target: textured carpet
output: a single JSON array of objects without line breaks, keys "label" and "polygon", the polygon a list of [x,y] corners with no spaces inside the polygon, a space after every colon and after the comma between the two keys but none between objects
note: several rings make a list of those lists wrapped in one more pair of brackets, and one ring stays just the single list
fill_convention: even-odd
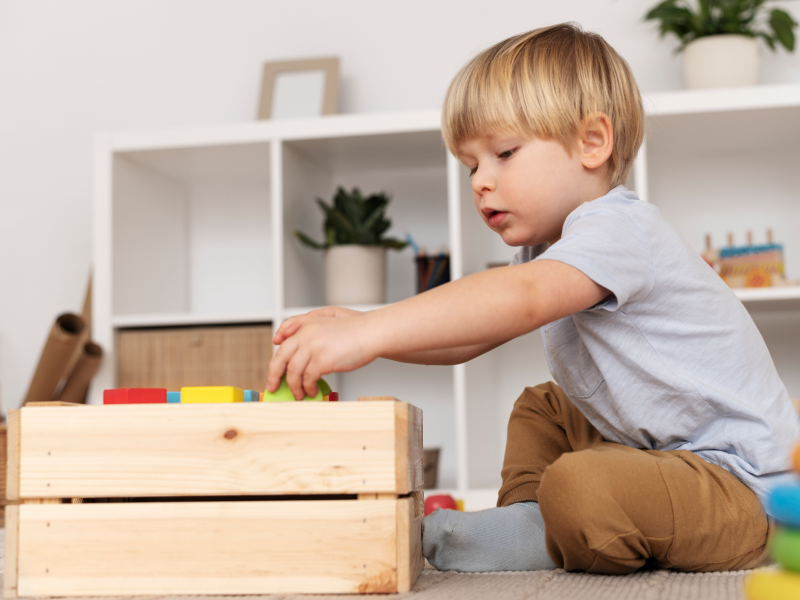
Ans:
[{"label": "textured carpet", "polygon": [[[560,569],[546,572],[460,574],[453,571],[447,572],[425,569],[410,593],[374,596],[381,599],[424,600],[665,600],[746,600],[743,591],[744,581],[749,571],[704,574],[686,574],[659,570],[642,572],[626,576],[609,576],[568,573]],[[365,597],[357,595],[270,595],[266,596],[245,596],[252,600],[350,600]],[[189,600],[198,596],[135,596],[135,600]],[[4,531],[0,529],[0,567],[4,554]],[[242,598],[242,596],[199,596],[205,599]],[[101,600],[98,596],[87,600]]]}]

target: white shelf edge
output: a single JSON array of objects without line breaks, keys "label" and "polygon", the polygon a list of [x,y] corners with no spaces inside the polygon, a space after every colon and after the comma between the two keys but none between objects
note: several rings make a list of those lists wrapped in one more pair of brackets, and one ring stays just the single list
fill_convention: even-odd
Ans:
[{"label": "white shelf edge", "polygon": [[[112,151],[119,152],[230,144],[267,143],[274,140],[288,141],[321,138],[431,131],[440,131],[440,108],[424,110],[380,113],[330,115],[316,118],[273,121],[268,120],[222,124],[210,124],[172,129],[115,131],[109,133]],[[800,106],[800,84],[781,84],[706,90],[680,90],[642,94],[647,117],[741,110],[752,110],[796,106]]]},{"label": "white shelf edge", "polygon": [[755,288],[741,288],[733,290],[737,297],[743,302],[758,302],[782,300],[800,300],[800,286],[775,286],[777,287]]},{"label": "white shelf edge", "polygon": [[702,90],[682,90],[642,94],[647,117],[676,115],[696,113],[721,112],[800,106],[800,84],[780,84],[778,85],[758,85],[746,87]]},{"label": "white shelf edge", "polygon": [[272,312],[255,312],[251,313],[164,313],[121,315],[112,316],[112,327],[117,328],[154,327],[200,325],[233,324],[240,323],[273,322],[275,317]]},{"label": "white shelf edge", "polygon": [[330,115],[316,118],[275,121],[258,121],[188,127],[178,129],[129,131],[115,131],[111,133],[111,147],[114,152],[124,152],[188,147],[254,143],[268,143],[275,140],[288,141],[322,138],[432,131],[440,131],[440,112],[437,108],[428,110],[403,112]]}]

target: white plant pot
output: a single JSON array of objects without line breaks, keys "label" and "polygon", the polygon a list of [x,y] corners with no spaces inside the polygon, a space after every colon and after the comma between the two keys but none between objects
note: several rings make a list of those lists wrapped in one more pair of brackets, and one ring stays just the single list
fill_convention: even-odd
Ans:
[{"label": "white plant pot", "polygon": [[759,47],[756,39],[748,36],[733,34],[722,34],[699,38],[688,44],[684,50],[684,68],[685,84],[688,89],[700,89],[750,86],[758,84],[759,76]]},{"label": "white plant pot", "polygon": [[380,304],[385,303],[386,275],[386,263],[385,248],[378,246],[352,245],[339,245],[328,248],[325,252],[326,300],[329,305]]}]

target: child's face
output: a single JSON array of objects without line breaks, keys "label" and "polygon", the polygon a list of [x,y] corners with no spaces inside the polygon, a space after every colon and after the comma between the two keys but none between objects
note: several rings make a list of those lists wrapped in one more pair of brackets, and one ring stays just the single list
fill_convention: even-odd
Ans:
[{"label": "child's face", "polygon": [[490,228],[499,234],[508,246],[531,246],[559,239],[565,219],[579,205],[603,195],[597,192],[595,178],[588,173],[581,161],[581,153],[577,146],[571,156],[558,141],[526,138],[506,135],[491,135],[467,141],[459,147],[459,158],[470,170],[475,203],[480,215]]}]

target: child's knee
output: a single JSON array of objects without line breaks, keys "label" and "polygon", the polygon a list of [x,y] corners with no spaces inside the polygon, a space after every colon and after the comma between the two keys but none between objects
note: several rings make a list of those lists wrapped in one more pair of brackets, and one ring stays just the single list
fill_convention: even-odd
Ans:
[{"label": "child's knee", "polygon": [[600,503],[596,502],[597,494],[602,493],[597,484],[598,476],[602,477],[594,467],[593,462],[586,452],[571,452],[564,454],[545,469],[538,491],[538,497],[544,518],[546,527],[552,527],[561,530],[567,528],[575,532],[583,530],[601,516],[596,513]]}]

